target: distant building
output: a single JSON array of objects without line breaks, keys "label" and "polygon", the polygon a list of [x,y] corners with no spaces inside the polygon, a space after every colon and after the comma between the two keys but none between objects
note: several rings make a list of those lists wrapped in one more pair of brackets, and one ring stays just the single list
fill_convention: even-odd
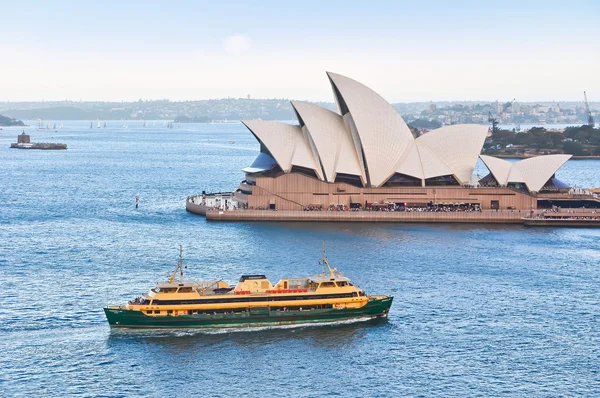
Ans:
[{"label": "distant building", "polygon": [[521,104],[519,102],[515,101],[512,104],[512,109],[513,113],[520,113],[521,111]]},{"label": "distant building", "polygon": [[29,144],[30,142],[30,135],[26,134],[23,130],[23,133],[19,135],[18,136],[18,143],[21,144]]},{"label": "distant building", "polygon": [[496,113],[499,115],[503,113],[503,104],[498,101],[495,101],[494,105]]}]

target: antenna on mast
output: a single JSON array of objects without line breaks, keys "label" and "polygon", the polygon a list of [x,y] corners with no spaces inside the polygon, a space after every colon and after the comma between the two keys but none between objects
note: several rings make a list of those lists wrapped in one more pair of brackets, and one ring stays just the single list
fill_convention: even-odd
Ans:
[{"label": "antenna on mast", "polygon": [[183,278],[182,254],[182,246],[180,243],[180,249],[179,260],[173,273],[171,274],[170,274],[168,283],[170,283],[170,284],[174,283],[177,275],[178,270],[180,274],[180,282],[182,282]]},{"label": "antenna on mast", "polygon": [[180,282],[184,281],[183,280],[183,274],[182,257],[182,245],[180,244],[179,262],[178,266],[180,271]]},{"label": "antenna on mast", "polygon": [[[331,280],[335,279],[335,273],[336,269],[332,269],[328,261],[327,257],[325,255],[325,242],[323,239],[322,244],[322,261],[323,265],[326,265],[329,271],[330,275]],[[323,276],[324,274],[324,268],[323,270]]]},{"label": "antenna on mast", "polygon": [[320,263],[322,266],[322,273],[323,277],[325,275],[325,271],[324,270],[326,260],[325,253],[325,242],[323,239],[322,244],[322,259]]}]

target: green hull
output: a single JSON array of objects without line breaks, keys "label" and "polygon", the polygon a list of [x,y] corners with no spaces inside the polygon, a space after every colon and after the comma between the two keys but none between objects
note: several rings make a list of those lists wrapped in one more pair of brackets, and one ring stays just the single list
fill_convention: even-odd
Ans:
[{"label": "green hull", "polygon": [[295,311],[270,311],[267,307],[259,308],[253,308],[248,311],[234,314],[209,314],[166,316],[148,316],[140,311],[111,308],[104,308],[107,319],[111,328],[200,328],[253,327],[302,324],[311,323],[323,323],[356,319],[386,317],[392,303],[393,297],[387,297],[382,299],[375,299],[370,301],[364,306],[360,308],[344,309],[330,309]]}]

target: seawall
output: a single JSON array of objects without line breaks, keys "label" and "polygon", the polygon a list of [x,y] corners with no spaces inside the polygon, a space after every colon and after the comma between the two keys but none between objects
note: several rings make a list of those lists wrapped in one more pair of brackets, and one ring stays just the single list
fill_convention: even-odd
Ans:
[{"label": "seawall", "polygon": [[267,221],[271,222],[284,221],[329,222],[390,222],[413,223],[466,223],[523,224],[522,217],[526,216],[525,212],[507,211],[497,212],[493,211],[473,212],[394,212],[360,211],[356,212],[348,211],[343,212],[331,211],[297,211],[287,210],[281,211],[259,210],[239,210],[219,211],[212,210],[205,212],[207,221]]}]

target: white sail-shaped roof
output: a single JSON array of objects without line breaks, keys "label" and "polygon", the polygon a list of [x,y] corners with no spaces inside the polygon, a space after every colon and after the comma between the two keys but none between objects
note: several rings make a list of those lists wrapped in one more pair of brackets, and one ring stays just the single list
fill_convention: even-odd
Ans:
[{"label": "white sail-shaped roof", "polygon": [[402,159],[407,157],[414,144],[414,139],[407,125],[393,107],[384,99],[371,89],[356,81],[347,77],[333,73],[327,72],[333,87],[337,103],[342,115],[350,114],[356,128],[358,137],[362,149],[371,186],[380,186],[395,173]]},{"label": "white sail-shaped roof", "polygon": [[566,155],[558,154],[556,155],[545,155],[521,160],[515,163],[513,167],[518,170],[529,190],[533,192],[538,192],[544,185],[556,172],[561,167],[570,159],[572,155]]},{"label": "white sail-shaped roof", "polygon": [[255,120],[242,120],[242,122],[267,149],[283,171],[288,173],[291,169],[291,164],[295,143],[295,138],[297,134],[301,134],[300,127],[273,121]]},{"label": "white sail-shaped roof", "polygon": [[298,166],[314,170],[317,176],[321,180],[325,180],[319,163],[310,147],[309,138],[300,128],[299,133],[295,137],[295,143],[294,152],[292,158],[292,166]]},{"label": "white sail-shaped roof", "polygon": [[295,101],[290,101],[296,111],[310,138],[314,144],[314,148],[316,152],[315,156],[322,166],[325,175],[325,179],[329,182],[334,182],[337,172],[361,176],[362,172],[358,156],[355,150],[350,136],[346,129],[342,118],[339,114],[313,104]]},{"label": "white sail-shaped roof", "polygon": [[511,167],[508,178],[508,182],[513,183],[524,183],[526,182],[519,168],[515,167]]},{"label": "white sail-shaped roof", "polygon": [[506,186],[509,180],[509,176],[513,165],[514,164],[503,159],[498,158],[486,155],[481,155],[479,156],[496,180],[500,186]]},{"label": "white sail-shaped roof", "polygon": [[[430,157],[425,157],[422,149],[427,148],[440,160],[444,163],[460,184],[467,184],[470,180],[480,153],[487,135],[488,130],[487,126],[471,124],[462,124],[460,125],[453,125],[439,128],[421,136],[415,140],[421,154],[421,160],[423,164],[435,161]],[[425,178],[440,176],[444,174],[434,175]]]},{"label": "white sail-shaped roof", "polygon": [[[486,126],[474,125],[455,125],[440,128],[420,137],[415,140],[407,125],[391,105],[375,92],[362,84],[344,76],[328,72],[339,114],[309,103],[291,101],[301,126],[262,120],[243,122],[267,150],[284,172],[290,172],[294,165],[313,170],[319,179],[334,183],[338,174],[359,176],[364,185],[375,187],[381,186],[396,173],[420,179],[423,183],[430,178],[453,175],[460,184],[469,183],[488,130]],[[525,182],[528,164],[520,168],[504,166],[502,162],[488,159],[490,169],[501,184],[506,184],[511,181]],[[529,183],[538,186],[533,180]]]},{"label": "white sail-shaped roof", "polygon": [[341,173],[349,175],[355,175],[360,177],[364,185],[366,184],[366,179],[364,170],[361,166],[360,159],[354,145],[351,133],[349,130],[345,129],[343,138],[341,139],[340,146],[340,152],[335,165],[335,170],[336,174]]},{"label": "white sail-shaped roof", "polygon": [[314,170],[319,177],[321,174],[317,163],[312,154],[308,143],[300,127],[280,122],[259,120],[246,120],[242,122],[268,150],[272,156],[284,172],[289,172],[294,165]]},{"label": "white sail-shaped roof", "polygon": [[530,192],[538,192],[555,173],[561,167],[570,159],[572,155],[567,155],[560,154],[556,155],[544,155],[521,160],[514,163],[509,162],[505,160],[485,155],[479,155],[486,166],[500,185],[506,185],[509,183],[524,183]]},{"label": "white sail-shaped roof", "polygon": [[419,150],[417,145],[413,145],[411,149],[406,157],[402,162],[400,166],[395,172],[406,175],[420,179],[425,179],[422,161]]},{"label": "white sail-shaped roof", "polygon": [[441,160],[433,150],[426,145],[421,145],[418,143],[414,146],[416,146],[420,155],[421,163],[423,170],[423,178],[427,179],[440,176],[453,175],[452,170],[448,167],[446,163]]}]

